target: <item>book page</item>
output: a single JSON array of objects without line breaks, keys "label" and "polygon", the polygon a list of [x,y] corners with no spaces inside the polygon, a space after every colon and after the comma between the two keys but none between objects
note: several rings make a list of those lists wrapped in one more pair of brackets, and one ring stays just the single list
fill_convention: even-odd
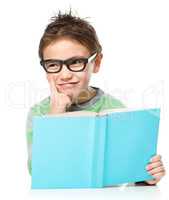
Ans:
[{"label": "book page", "polygon": [[98,112],[86,111],[74,111],[62,113],[54,114],[47,114],[43,116],[46,117],[44,116],[51,117],[75,117],[80,116],[78,117],[83,116],[81,117],[86,116],[94,116],[92,117],[101,116],[107,115],[111,113],[123,112],[136,111],[143,110],[154,109],[156,108],[114,108],[112,109],[107,109],[97,113]]},{"label": "book page", "polygon": [[51,117],[75,117],[80,116],[78,117],[83,116],[97,116],[97,113],[96,112],[88,111],[76,111],[72,112],[68,112],[56,114],[47,114],[44,116]]},{"label": "book page", "polygon": [[140,108],[136,107],[138,108],[121,108],[107,109],[98,113],[99,116],[105,115],[116,112],[122,112],[137,111],[146,110],[153,109],[157,109],[159,108],[149,107],[145,108],[141,107]]}]

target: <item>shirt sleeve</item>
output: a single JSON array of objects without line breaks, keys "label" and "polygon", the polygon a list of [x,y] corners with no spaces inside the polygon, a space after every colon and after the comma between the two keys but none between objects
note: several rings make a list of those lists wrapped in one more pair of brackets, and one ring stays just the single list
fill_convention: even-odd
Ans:
[{"label": "shirt sleeve", "polygon": [[29,173],[31,176],[32,169],[31,165],[32,157],[32,140],[33,136],[32,123],[32,118],[33,114],[32,113],[32,109],[30,109],[27,115],[26,126],[26,133],[27,149],[28,157],[27,164]]},{"label": "shirt sleeve", "polygon": [[155,186],[157,184],[150,184],[152,185],[149,184],[145,181],[141,181],[139,182],[135,182],[135,186]]}]

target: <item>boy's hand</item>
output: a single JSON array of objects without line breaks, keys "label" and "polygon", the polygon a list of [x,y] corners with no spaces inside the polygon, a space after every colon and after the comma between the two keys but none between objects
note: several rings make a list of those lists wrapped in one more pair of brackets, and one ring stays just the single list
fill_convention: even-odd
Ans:
[{"label": "boy's hand", "polygon": [[55,84],[54,80],[51,78],[52,79],[48,79],[49,85],[50,85],[51,97],[50,106],[50,110],[49,114],[55,114],[62,113],[66,112],[66,108],[70,106],[72,104],[71,99],[70,97],[63,93],[58,92],[58,91]]},{"label": "boy's hand", "polygon": [[147,183],[151,185],[158,183],[165,174],[165,169],[162,162],[161,157],[160,155],[157,155],[151,158],[151,162],[146,166],[146,168],[149,174],[150,173],[154,178],[153,180],[145,181]]}]

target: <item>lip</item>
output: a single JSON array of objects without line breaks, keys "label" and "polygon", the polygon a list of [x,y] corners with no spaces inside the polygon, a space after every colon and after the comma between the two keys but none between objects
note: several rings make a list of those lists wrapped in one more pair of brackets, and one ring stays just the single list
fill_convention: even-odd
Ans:
[{"label": "lip", "polygon": [[65,82],[67,83],[63,83],[57,84],[61,86],[64,85],[68,85],[73,84],[71,85],[76,84],[79,82]]},{"label": "lip", "polygon": [[62,89],[70,89],[74,87],[76,86],[74,85],[76,85],[80,82],[70,82],[66,83],[62,83],[57,85]]}]

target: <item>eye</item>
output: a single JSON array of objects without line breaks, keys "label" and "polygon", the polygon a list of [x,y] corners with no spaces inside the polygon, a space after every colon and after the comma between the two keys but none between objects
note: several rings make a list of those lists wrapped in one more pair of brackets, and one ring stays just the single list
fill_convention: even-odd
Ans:
[{"label": "eye", "polygon": [[50,62],[48,63],[46,63],[46,67],[49,68],[56,68],[60,67],[60,63],[56,62],[51,62],[53,63]]},{"label": "eye", "polygon": [[85,62],[81,59],[76,59],[76,61],[75,59],[73,63],[76,64]]},{"label": "eye", "polygon": [[71,60],[70,63],[71,65],[78,64],[82,64],[86,61],[83,59],[78,58],[80,59]]},{"label": "eye", "polygon": [[56,67],[60,65],[57,63],[51,63],[47,65],[49,66],[47,67]]}]

